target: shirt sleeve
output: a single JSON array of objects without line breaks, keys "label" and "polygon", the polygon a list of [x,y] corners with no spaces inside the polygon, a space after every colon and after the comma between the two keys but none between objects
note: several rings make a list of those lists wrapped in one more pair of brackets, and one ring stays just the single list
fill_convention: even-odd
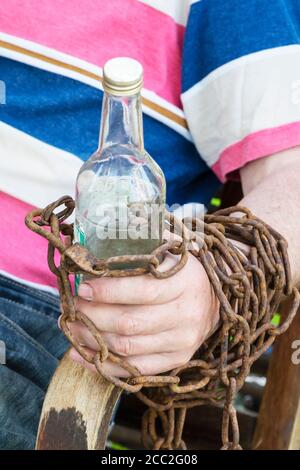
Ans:
[{"label": "shirt sleeve", "polygon": [[192,2],[185,34],[183,57],[182,84],[182,101],[187,121],[196,146],[201,156],[222,181],[235,173],[248,162],[295,146],[300,145],[300,15],[299,0],[200,0]]}]

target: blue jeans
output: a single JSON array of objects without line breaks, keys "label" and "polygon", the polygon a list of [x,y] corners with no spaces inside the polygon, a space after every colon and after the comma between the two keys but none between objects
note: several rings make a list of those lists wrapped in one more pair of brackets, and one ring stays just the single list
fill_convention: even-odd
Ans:
[{"label": "blue jeans", "polygon": [[[39,419],[46,389],[61,357],[68,347],[68,342],[57,327],[57,319],[60,313],[59,308],[59,299],[54,295],[19,283],[4,276],[0,275],[0,340],[2,361],[0,361],[0,449],[34,449],[35,442]],[[6,363],[2,365],[4,352],[3,343],[5,343]]]}]

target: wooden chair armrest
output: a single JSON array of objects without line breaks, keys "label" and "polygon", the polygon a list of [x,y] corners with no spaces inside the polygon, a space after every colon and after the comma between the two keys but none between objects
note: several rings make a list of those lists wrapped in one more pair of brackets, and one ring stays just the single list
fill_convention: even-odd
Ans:
[{"label": "wooden chair armrest", "polygon": [[[293,363],[292,358],[293,350],[292,346],[295,340],[300,340],[300,309],[287,332],[277,338],[275,342],[268,373],[266,385],[260,409],[255,433],[253,443],[253,449],[264,450],[300,450],[300,367],[299,363]],[[283,306],[282,314],[285,315],[289,307],[289,303]]]},{"label": "wooden chair armrest", "polygon": [[46,394],[41,414],[36,444],[36,450],[93,450],[104,449],[111,419],[116,404],[121,393],[121,389],[113,385],[99,375],[88,370],[70,360],[68,351],[64,356],[54,374]]}]

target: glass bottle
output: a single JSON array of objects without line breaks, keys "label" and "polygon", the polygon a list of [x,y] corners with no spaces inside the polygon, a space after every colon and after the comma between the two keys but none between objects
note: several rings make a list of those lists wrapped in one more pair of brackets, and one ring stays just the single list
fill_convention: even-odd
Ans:
[{"label": "glass bottle", "polygon": [[[131,58],[113,58],[104,65],[103,82],[104,93],[99,143],[97,151],[84,163],[79,172],[76,184],[76,199],[74,233],[76,241],[89,249],[92,254],[103,260],[113,256],[132,254],[150,254],[161,242],[162,238],[166,187],[163,173],[161,169],[144,149],[141,101],[141,92],[143,77],[143,70],[140,63]],[[77,276],[76,285],[82,279]],[[115,266],[119,268],[127,266]]]}]

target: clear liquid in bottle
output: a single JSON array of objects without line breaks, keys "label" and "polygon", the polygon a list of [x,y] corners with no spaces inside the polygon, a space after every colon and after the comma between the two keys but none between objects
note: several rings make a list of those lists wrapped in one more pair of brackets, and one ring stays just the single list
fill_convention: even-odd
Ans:
[{"label": "clear liquid in bottle", "polygon": [[[144,149],[140,90],[142,82],[142,67],[136,60],[125,58],[116,58],[108,62],[104,68],[104,92],[99,148],[83,165],[77,177],[74,233],[75,241],[88,248],[91,253],[102,260],[113,256],[126,255],[149,254],[162,243],[165,197],[165,179],[161,169]],[[82,276],[76,276],[76,287],[83,280]],[[130,267],[123,264],[114,268],[117,269]],[[138,263],[130,268],[142,266],[143,263]]]}]

